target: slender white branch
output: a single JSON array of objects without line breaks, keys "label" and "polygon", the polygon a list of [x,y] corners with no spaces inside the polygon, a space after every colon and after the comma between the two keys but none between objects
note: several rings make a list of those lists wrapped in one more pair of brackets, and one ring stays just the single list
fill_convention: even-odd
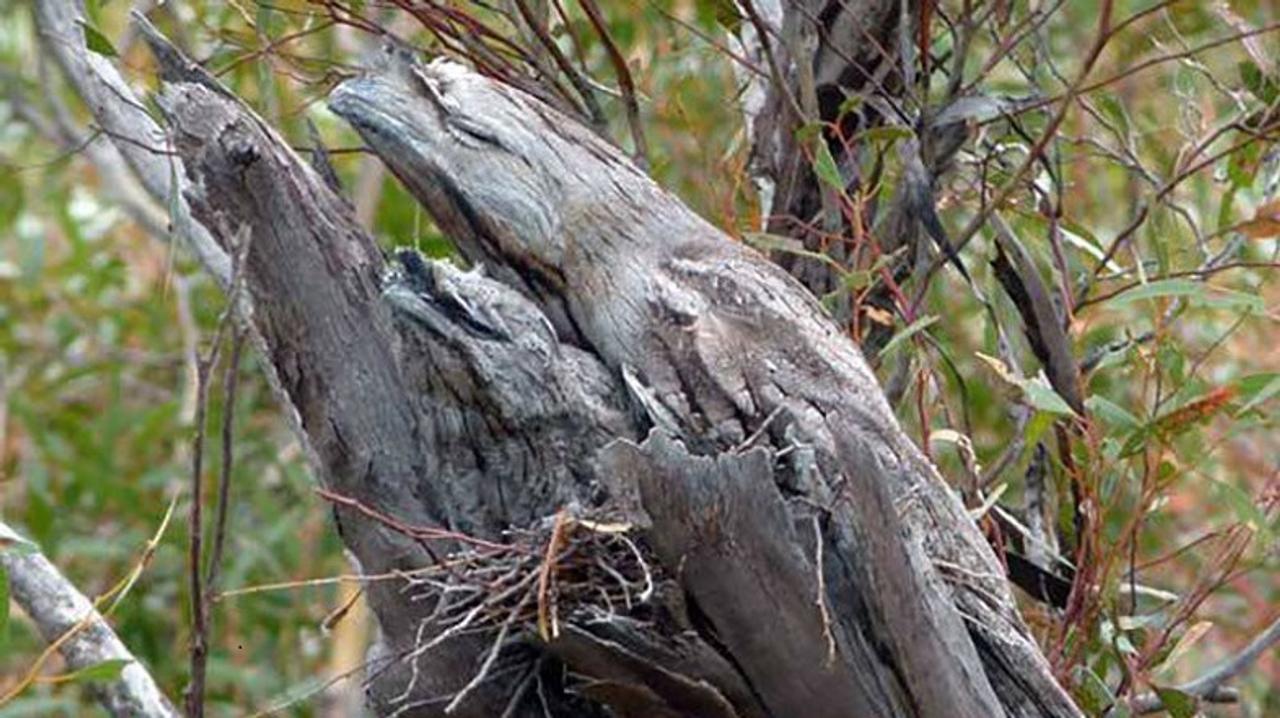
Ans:
[{"label": "slender white branch", "polygon": [[[128,661],[117,680],[95,685],[94,693],[109,715],[120,718],[177,718],[178,714],[160,690],[151,675],[133,655],[96,610],[91,602],[40,553],[10,550],[0,552],[0,563],[7,572],[13,598],[47,641],[53,642],[83,624],[74,634],[60,643],[59,650],[70,670],[80,670],[110,660]],[[0,544],[29,544],[5,523],[0,521]]]},{"label": "slender white branch", "polygon": [[37,0],[33,9],[39,36],[48,54],[54,58],[68,80],[91,111],[98,126],[113,142],[142,185],[153,198],[169,207],[175,233],[190,245],[202,265],[225,287],[230,278],[230,259],[205,228],[191,219],[183,193],[186,181],[168,147],[167,134],[150,114],[146,106],[136,95],[112,62],[87,48],[84,32],[85,13],[81,0]]}]

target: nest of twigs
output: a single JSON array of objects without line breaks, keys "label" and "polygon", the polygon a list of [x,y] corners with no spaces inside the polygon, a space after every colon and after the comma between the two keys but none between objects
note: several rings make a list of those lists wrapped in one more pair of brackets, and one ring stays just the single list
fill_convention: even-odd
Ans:
[{"label": "nest of twigs", "polygon": [[404,575],[410,600],[435,604],[423,622],[425,630],[438,631],[427,645],[436,644],[458,634],[497,631],[504,635],[515,629],[531,629],[546,642],[558,637],[563,621],[579,612],[588,611],[593,615],[630,614],[651,599],[655,589],[653,571],[630,534],[633,528],[628,524],[596,520],[564,511],[533,528],[509,530],[506,543],[462,540],[462,546],[431,566]]},{"label": "nest of twigs", "polygon": [[634,617],[650,611],[659,577],[633,536],[636,531],[630,524],[607,520],[600,513],[564,510],[532,527],[507,530],[503,541],[492,541],[438,528],[410,526],[347,497],[320,490],[326,499],[359,511],[401,533],[424,542],[448,541],[454,548],[426,567],[400,573],[408,600],[429,606],[417,626],[412,650],[401,658],[412,666],[412,677],[400,700],[408,699],[417,684],[419,659],[448,640],[469,635],[489,635],[490,647],[473,680],[452,697],[451,707],[460,702],[488,676],[504,645],[517,636],[536,635],[545,642],[555,641],[565,624],[577,619],[597,621],[614,616]]}]

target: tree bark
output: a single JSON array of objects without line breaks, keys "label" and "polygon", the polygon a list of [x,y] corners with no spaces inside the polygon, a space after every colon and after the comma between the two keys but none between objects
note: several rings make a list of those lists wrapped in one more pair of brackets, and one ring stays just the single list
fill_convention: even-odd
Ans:
[{"label": "tree bark", "polygon": [[[881,715],[952,713],[979,715],[1016,714],[1074,714],[1075,708],[1058,687],[1018,615],[997,561],[953,494],[899,427],[856,347],[829,321],[813,298],[777,267],[706,223],[657,186],[612,147],[538,101],[444,61],[422,66],[392,48],[381,67],[338,88],[331,101],[457,242],[462,253],[532,300],[567,342],[587,350],[628,383],[629,392],[658,432],[673,435],[688,449],[687,467],[668,461],[661,472],[668,500],[697,475],[701,456],[733,454],[747,444],[769,447],[783,459],[771,484],[794,524],[818,523],[824,555],[823,596],[806,619],[822,623],[819,603],[840,607],[828,619],[840,666],[862,677],[847,708]],[[802,535],[775,534],[768,562],[721,561],[751,575],[749,582],[805,594],[799,575],[815,576]],[[639,503],[654,525],[676,526],[700,510],[645,500],[641,485]],[[700,612],[743,630],[738,605],[713,599],[697,601]],[[733,649],[723,634],[717,639],[751,681],[752,648]],[[727,544],[750,548],[753,542],[717,522]],[[767,711],[786,715],[788,699],[762,696]],[[662,564],[679,576],[673,550]],[[901,530],[884,507],[901,511]],[[649,442],[639,452],[656,461]],[[777,614],[758,612],[757,623]]]},{"label": "tree bark", "polygon": [[[152,33],[191,213],[231,257],[244,253],[244,281],[267,356],[298,415],[347,545],[369,575],[403,571],[403,580],[368,582],[370,602],[382,629],[368,684],[372,705],[382,715],[598,715],[721,716],[848,715],[1078,715],[1021,621],[998,562],[955,496],[902,431],[858,350],[795,279],[703,221],[592,132],[530,96],[446,62],[419,65],[403,48],[389,47],[381,64],[335,91],[331,106],[355,127],[480,270],[465,271],[406,252],[390,267],[346,203],[251,110]],[[522,530],[547,551],[527,578],[538,582],[536,622],[520,603],[481,630],[450,632],[451,559],[519,556],[511,530]],[[595,600],[570,590],[569,565],[580,545],[558,543],[572,531],[625,535],[650,587],[626,600]],[[552,585],[564,570],[562,606]],[[595,529],[605,518],[623,528]]]}]

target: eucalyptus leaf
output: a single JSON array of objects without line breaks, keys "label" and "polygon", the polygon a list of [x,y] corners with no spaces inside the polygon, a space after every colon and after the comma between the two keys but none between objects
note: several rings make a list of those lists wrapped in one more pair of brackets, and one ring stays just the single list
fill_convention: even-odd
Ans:
[{"label": "eucalyptus leaf", "polygon": [[102,32],[87,22],[82,22],[81,25],[84,31],[86,46],[89,50],[97,54],[107,57],[118,57],[118,52]]},{"label": "eucalyptus leaf", "polygon": [[10,598],[9,581],[6,567],[0,563],[0,654],[5,653],[9,636]]},{"label": "eucalyptus leaf", "polygon": [[118,680],[126,666],[133,662],[131,659],[108,659],[92,665],[62,677],[63,681],[80,683],[89,682],[108,682]]},{"label": "eucalyptus leaf", "polygon": [[1165,709],[1172,718],[1194,718],[1197,714],[1197,699],[1189,693],[1172,688],[1166,688],[1156,687],[1155,691]]},{"label": "eucalyptus leaf", "polygon": [[894,335],[884,346],[880,352],[880,356],[887,356],[892,350],[906,341],[919,332],[923,331],[937,322],[940,318],[937,314],[918,318],[900,332]]}]

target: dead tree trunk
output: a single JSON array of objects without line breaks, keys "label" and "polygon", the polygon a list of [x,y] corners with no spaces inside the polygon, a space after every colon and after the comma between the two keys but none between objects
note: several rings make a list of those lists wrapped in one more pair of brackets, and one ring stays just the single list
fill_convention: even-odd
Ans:
[{"label": "dead tree trunk", "polygon": [[952,491],[902,431],[857,348],[794,278],[696,216],[599,137],[536,99],[445,61],[423,65],[391,47],[380,66],[336,89],[330,106],[356,128],[478,268],[468,272],[406,252],[390,267],[342,198],[245,105],[152,34],[166,81],[163,100],[188,180],[191,211],[232,256],[246,256],[241,271],[267,355],[298,414],[345,541],[367,574],[401,573],[367,585],[382,633],[367,690],[381,715],[860,716],[1078,716],[1021,621],[999,564]]}]

